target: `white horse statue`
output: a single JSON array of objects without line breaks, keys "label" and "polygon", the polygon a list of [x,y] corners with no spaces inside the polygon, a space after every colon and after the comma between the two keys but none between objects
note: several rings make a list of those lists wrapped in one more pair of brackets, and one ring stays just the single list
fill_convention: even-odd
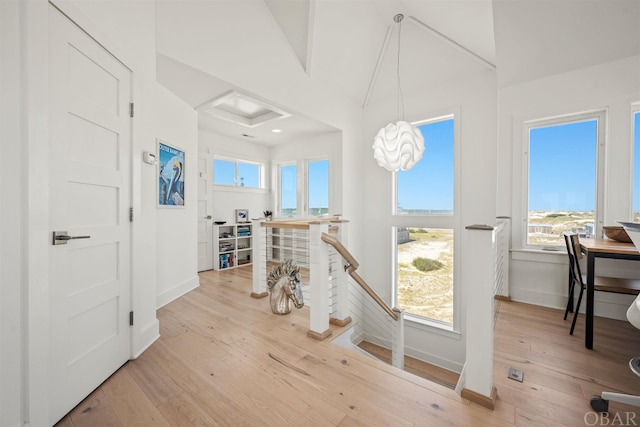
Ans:
[{"label": "white horse statue", "polygon": [[270,305],[273,313],[282,315],[291,313],[291,301],[297,309],[302,308],[304,305],[302,290],[300,282],[300,276],[299,267],[291,260],[286,260],[284,263],[273,268],[267,279],[267,286],[270,292]]}]

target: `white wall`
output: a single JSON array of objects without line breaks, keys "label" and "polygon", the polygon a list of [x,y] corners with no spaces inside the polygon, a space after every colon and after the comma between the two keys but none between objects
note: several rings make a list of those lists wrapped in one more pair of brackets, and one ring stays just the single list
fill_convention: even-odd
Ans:
[{"label": "white wall", "polygon": [[[167,144],[185,150],[184,178],[185,188],[185,207],[169,208],[157,208],[156,215],[157,256],[156,260],[157,282],[157,307],[160,307],[198,286],[199,282],[197,274],[197,210],[198,206],[197,179],[198,146],[197,115],[195,110],[180,100],[166,89],[158,85],[155,94],[154,104],[155,108],[154,127],[156,138]],[[156,170],[156,167],[144,164],[144,168]],[[146,190],[155,190],[155,186]],[[158,193],[153,191],[154,196]]]},{"label": "white wall", "polygon": [[[512,299],[557,308],[565,308],[567,292],[567,262],[565,253],[550,254],[539,251],[522,251],[524,237],[523,186],[522,162],[524,145],[523,121],[545,118],[594,110],[606,109],[608,116],[607,137],[605,155],[605,206],[603,225],[616,225],[616,220],[631,220],[632,148],[631,104],[640,101],[640,56],[608,63],[501,89],[499,93],[499,161],[498,165],[497,210],[500,215],[512,216],[513,249],[510,277],[510,295]],[[626,309],[631,301],[629,297],[611,294],[596,293],[595,313],[624,320]],[[596,268],[601,275],[618,275],[624,277],[639,277],[640,267],[633,262],[597,260]]]},{"label": "white wall", "polygon": [[199,145],[200,155],[207,158],[207,163],[212,164],[214,156],[218,156],[255,162],[264,164],[265,169],[266,189],[260,189],[214,186],[210,183],[213,189],[213,219],[217,221],[225,221],[229,223],[235,223],[235,209],[248,209],[250,217],[263,217],[263,211],[268,209],[273,210],[270,204],[270,175],[269,148],[251,142],[205,131],[199,130]]}]

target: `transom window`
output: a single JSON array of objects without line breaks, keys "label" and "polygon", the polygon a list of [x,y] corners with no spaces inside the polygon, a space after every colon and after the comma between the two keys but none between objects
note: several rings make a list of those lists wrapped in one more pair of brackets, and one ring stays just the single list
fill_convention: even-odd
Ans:
[{"label": "transom window", "polygon": [[213,175],[214,185],[229,186],[252,188],[264,188],[263,169],[263,165],[259,163],[237,160],[215,158],[213,164]]}]

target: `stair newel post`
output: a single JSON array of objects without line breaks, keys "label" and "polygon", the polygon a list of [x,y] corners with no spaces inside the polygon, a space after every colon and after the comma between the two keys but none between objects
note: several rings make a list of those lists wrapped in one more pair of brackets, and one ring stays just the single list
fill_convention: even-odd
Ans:
[{"label": "stair newel post", "polygon": [[494,288],[496,252],[495,247],[495,231],[493,226],[485,225],[472,225],[465,228],[465,253],[469,254],[465,263],[462,276],[466,297],[466,361],[463,369],[464,385],[461,392],[461,396],[493,410],[496,397],[496,390],[493,384],[493,347],[494,317]]},{"label": "stair newel post", "polygon": [[[343,327],[351,322],[349,302],[349,293],[348,270],[349,266],[339,253],[335,256],[339,260],[331,274],[335,279],[334,283],[336,287],[336,296],[335,311],[331,314],[330,323]],[[347,221],[341,221],[331,225],[338,229],[337,233],[335,237],[342,242],[347,242],[348,238]]]},{"label": "stair newel post", "polygon": [[266,281],[267,260],[266,255],[266,227],[262,227],[261,220],[252,220],[252,237],[254,249],[253,250],[253,285],[251,297],[256,298],[262,298],[268,296]]},{"label": "stair newel post", "polygon": [[393,334],[391,342],[392,360],[392,366],[404,370],[404,310],[400,308],[393,308],[393,310],[398,316],[397,320],[390,318],[390,320],[393,324]]},{"label": "stair newel post", "polygon": [[309,223],[309,252],[310,286],[311,301],[310,314],[310,328],[307,332],[307,335],[318,340],[323,340],[332,334],[329,328],[329,265],[328,246],[321,239],[322,233],[328,233],[328,223],[317,223]]}]

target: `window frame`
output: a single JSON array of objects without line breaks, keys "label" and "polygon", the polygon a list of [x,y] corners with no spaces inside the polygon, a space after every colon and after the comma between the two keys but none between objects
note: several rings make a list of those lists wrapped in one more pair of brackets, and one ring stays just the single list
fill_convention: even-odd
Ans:
[{"label": "window frame", "polygon": [[[254,190],[262,190],[266,189],[266,181],[265,177],[266,169],[266,165],[260,162],[237,158],[214,155],[211,161],[212,167],[212,182],[215,187],[222,188],[226,188]],[[235,168],[234,185],[224,184],[217,184],[215,181],[215,176],[216,172],[215,163],[216,160],[223,161],[234,164]],[[250,165],[256,165],[258,168],[258,187],[240,186],[239,179],[239,167],[240,163]]]},{"label": "window frame", "polygon": [[[637,172],[640,176],[640,161],[637,165],[635,162],[636,148],[640,149],[640,137],[636,142],[635,136],[636,132],[640,133],[638,129],[636,129],[636,115],[640,122],[640,101],[631,104],[631,113],[630,117],[631,125],[630,145],[631,149],[631,163],[630,167],[631,173],[630,206],[629,208],[630,212],[629,217],[633,223],[636,221],[636,213],[634,210],[634,191],[635,193],[634,183]],[[640,204],[640,199],[637,203]],[[640,179],[638,179],[639,183]]]},{"label": "window frame", "polygon": [[523,138],[521,206],[522,223],[520,231],[522,238],[521,247],[526,250],[558,251],[564,248],[563,242],[556,246],[544,245],[528,244],[529,192],[529,171],[530,133],[531,129],[596,120],[596,186],[595,190],[596,198],[594,206],[594,236],[602,236],[602,232],[605,204],[605,184],[605,161],[608,119],[607,109],[600,109],[591,111],[575,113],[558,116],[523,121]]},{"label": "window frame", "polygon": [[297,161],[283,161],[276,164],[277,185],[276,198],[276,207],[275,211],[277,216],[285,216],[282,211],[282,167],[296,166],[296,214],[292,216],[290,215],[285,215],[288,217],[298,217],[300,212],[300,186],[300,182],[299,177],[300,169]]},{"label": "window frame", "polygon": [[[309,158],[304,160],[304,205],[303,214],[311,217],[310,210],[310,204],[309,200],[310,196],[309,185],[309,164],[322,161],[327,161],[327,217],[331,211],[331,177],[330,160],[328,156],[319,156],[321,157]],[[314,217],[321,217],[324,215],[314,215]]]},{"label": "window frame", "polygon": [[458,189],[457,189],[459,164],[458,145],[458,125],[455,113],[448,113],[450,114],[438,115],[428,119],[420,120],[410,123],[417,127],[422,125],[440,122],[449,120],[453,120],[454,134],[454,171],[453,175],[454,182],[453,209],[451,214],[432,214],[416,215],[398,214],[398,173],[394,171],[392,181],[393,191],[392,216],[409,217],[456,217],[456,207],[459,206],[457,199]]},{"label": "window frame", "polygon": [[449,323],[405,312],[405,319],[417,325],[422,328],[451,337],[459,337],[461,329],[461,304],[462,298],[460,282],[462,265],[461,261],[462,233],[460,208],[461,150],[460,127],[460,112],[458,108],[423,116],[429,117],[410,122],[415,126],[453,119],[454,156],[453,175],[454,184],[453,205],[453,212],[448,214],[406,215],[397,213],[398,192],[397,172],[392,173],[391,186],[392,205],[390,218],[391,248],[392,260],[391,277],[392,289],[391,296],[392,306],[398,306],[398,268],[397,245],[397,227],[406,227],[449,229],[453,230],[454,248],[453,258],[454,266],[452,286],[453,286],[453,322]]}]

